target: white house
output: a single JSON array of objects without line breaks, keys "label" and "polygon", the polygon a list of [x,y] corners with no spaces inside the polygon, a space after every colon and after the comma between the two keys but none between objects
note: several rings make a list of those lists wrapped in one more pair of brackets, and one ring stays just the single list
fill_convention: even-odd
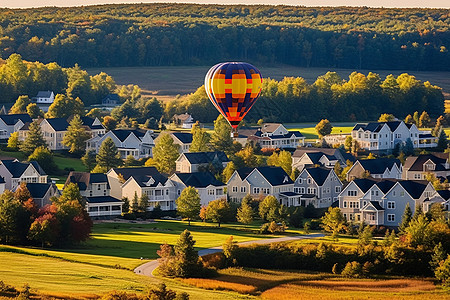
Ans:
[{"label": "white house", "polygon": [[216,151],[212,152],[206,152],[184,153],[181,154],[176,161],[176,171],[184,173],[192,173],[204,170],[210,165],[214,168],[220,169],[224,169],[230,161],[226,154],[222,151]]},{"label": "white house", "polygon": [[118,150],[120,155],[123,160],[128,156],[131,155],[136,159],[144,158],[148,157],[152,157],[152,150],[154,146],[154,141],[152,135],[153,131],[149,130],[143,130],[137,129],[133,130],[127,129],[118,129],[109,131],[105,134],[96,136],[86,141],[87,150],[95,150],[97,154],[100,147],[104,140],[110,137],[113,141]]},{"label": "white house", "polygon": [[119,98],[118,94],[110,94],[103,98],[102,100],[102,104],[103,106],[112,107],[118,106],[120,102],[120,98]]},{"label": "white house", "polygon": [[226,185],[222,182],[216,179],[211,173],[207,172],[196,172],[192,173],[174,173],[169,179],[174,183],[177,197],[181,196],[181,193],[185,188],[190,186],[195,188],[198,192],[200,197],[200,201],[202,206],[207,206],[209,202],[220,198],[225,197],[224,189],[226,188]]},{"label": "white house", "polygon": [[190,114],[186,113],[182,114],[175,114],[173,117],[174,122],[177,126],[181,126],[183,128],[187,129],[191,129],[193,126],[194,122],[193,118]]},{"label": "white house", "polygon": [[6,115],[0,115],[0,139],[8,139],[12,133],[19,131],[26,123],[28,123],[32,122],[32,121],[31,117],[27,114],[8,114],[10,115],[4,114]]},{"label": "white house", "polygon": [[122,208],[123,202],[116,198],[109,196],[97,196],[95,197],[86,197],[86,209],[90,217],[95,219],[116,217],[122,215]]},{"label": "white house", "polygon": [[239,130],[239,135],[237,141],[244,145],[248,142],[253,142],[259,144],[263,148],[277,149],[278,148],[296,148],[304,145],[304,136],[298,131],[288,131],[282,124],[276,123],[265,123],[262,127],[258,128],[244,128]]},{"label": "white house", "polygon": [[365,173],[369,175],[373,178],[381,178],[385,179],[389,178],[396,179],[402,179],[402,165],[400,160],[391,158],[376,158],[378,159],[373,159],[357,160],[353,165],[347,172],[347,181],[350,181],[356,178],[362,178]]},{"label": "white house", "polygon": [[38,104],[52,104],[54,100],[55,96],[53,92],[54,91],[39,91],[35,98],[34,96],[32,99],[33,100]]},{"label": "white house", "polygon": [[48,177],[43,170],[36,161],[33,161],[24,163],[20,162],[16,159],[12,160],[0,160],[0,177],[3,177],[5,184],[5,189],[14,190],[21,182],[34,183],[48,183]]},{"label": "white house", "polygon": [[[193,137],[191,133],[187,132],[171,132],[170,135],[174,141],[174,143],[179,145],[179,152],[181,153],[185,153],[189,152],[190,146],[191,146]],[[158,140],[159,136],[156,138],[155,142]]]}]

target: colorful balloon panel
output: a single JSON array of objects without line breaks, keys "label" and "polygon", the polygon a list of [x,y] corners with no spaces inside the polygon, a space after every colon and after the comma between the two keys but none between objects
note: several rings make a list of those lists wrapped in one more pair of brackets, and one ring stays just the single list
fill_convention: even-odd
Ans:
[{"label": "colorful balloon panel", "polygon": [[260,94],[262,86],[262,77],[260,71],[252,65],[244,62],[228,62],[218,64],[212,67],[207,73],[205,77],[205,86],[206,92],[209,98],[218,111],[226,118],[233,128],[237,128],[238,125],[254,104]]}]

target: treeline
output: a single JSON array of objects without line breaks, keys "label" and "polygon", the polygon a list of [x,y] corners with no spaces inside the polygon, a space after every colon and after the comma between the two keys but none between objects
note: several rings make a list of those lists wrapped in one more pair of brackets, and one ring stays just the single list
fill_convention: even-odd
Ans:
[{"label": "treeline", "polygon": [[450,31],[450,15],[446,9],[405,9],[383,8],[269,6],[171,4],[134,4],[130,5],[114,5],[62,8],[51,7],[18,10],[0,9],[0,57],[5,58],[16,52],[22,54],[27,60],[54,61],[63,66],[72,66],[76,63],[85,66],[146,66],[179,65],[207,65],[226,60],[246,60],[257,63],[280,63],[308,67],[329,67],[379,69],[438,70],[450,70]]},{"label": "treeline", "polygon": [[[377,120],[382,113],[390,113],[402,118],[417,111],[426,111],[433,117],[437,117],[444,112],[444,98],[440,88],[427,82],[422,82],[411,75],[405,73],[398,76],[389,75],[383,79],[376,73],[364,74],[353,72],[346,81],[334,72],[329,72],[319,77],[313,84],[309,84],[301,77],[294,78],[290,77],[277,81],[269,78],[264,80],[261,95],[259,99],[245,118],[246,121],[256,122],[260,119],[271,122],[313,122],[325,118],[335,121]],[[204,122],[212,122],[217,115],[216,110],[210,102],[203,86],[194,93],[183,99],[179,99],[166,103],[165,112],[168,118],[174,114],[188,112],[192,114],[195,119]]]}]

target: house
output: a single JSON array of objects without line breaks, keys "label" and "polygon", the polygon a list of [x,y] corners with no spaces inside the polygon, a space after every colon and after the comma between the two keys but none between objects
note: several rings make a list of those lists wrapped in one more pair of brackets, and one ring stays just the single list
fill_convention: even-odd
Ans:
[{"label": "house", "polygon": [[36,161],[26,162],[22,163],[15,159],[13,160],[0,160],[0,176],[3,177],[5,184],[5,189],[14,190],[21,182],[34,183],[48,183],[48,177],[43,170]]},{"label": "house", "polygon": [[110,137],[113,141],[118,150],[122,160],[131,155],[136,159],[152,157],[152,150],[154,146],[154,141],[152,135],[153,131],[149,130],[133,129],[118,129],[116,130],[111,130],[104,134],[96,136],[86,141],[87,150],[95,150],[96,154],[104,140]]},{"label": "house", "polygon": [[409,180],[425,180],[428,173],[433,173],[437,177],[441,177],[445,178],[450,175],[450,167],[448,159],[448,155],[446,152],[444,155],[440,154],[430,154],[415,156],[411,156],[406,159],[402,174],[402,179]]},{"label": "house", "polygon": [[[191,146],[193,137],[191,133],[187,132],[171,132],[170,134],[172,138],[174,141],[174,143],[179,145],[179,152],[181,153],[185,153],[189,152],[190,146]],[[156,141],[159,138],[156,138],[155,143]]]},{"label": "house", "polygon": [[65,118],[51,118],[49,119],[43,119],[40,123],[41,130],[44,138],[50,150],[60,150],[69,149],[69,147],[63,145],[63,140],[64,136],[67,132],[69,124]]},{"label": "house", "polygon": [[354,156],[349,153],[346,153],[344,149],[324,148],[300,147],[293,153],[292,158],[292,164],[293,168],[300,170],[308,166],[320,165],[329,168],[333,168],[337,160],[343,168],[347,166],[347,160],[353,162],[356,160]]},{"label": "house", "polygon": [[194,121],[191,115],[187,113],[183,113],[185,114],[176,114],[173,116],[173,120],[176,126],[181,127],[187,129],[191,129],[194,123]]},{"label": "house", "polygon": [[122,208],[123,202],[116,198],[109,196],[96,196],[94,197],[86,197],[86,209],[90,217],[95,219],[116,217],[122,215]]},{"label": "house", "polygon": [[247,168],[243,168],[235,171],[228,181],[227,184],[227,193],[231,200],[235,202],[240,202],[248,193],[254,197],[264,197],[268,195],[273,195],[278,199],[280,199],[280,193],[287,192],[294,192],[294,183],[286,172],[280,167],[264,166],[266,167]]},{"label": "house", "polygon": [[402,121],[393,121],[389,122],[376,122],[364,124],[358,123],[352,130],[351,135],[353,139],[357,140],[362,148],[375,153],[378,152],[388,152],[394,149],[395,145],[399,143],[406,144],[407,140],[410,139],[414,148],[425,148],[436,147],[436,143],[430,142],[429,132],[419,131],[415,124],[406,124]]},{"label": "house", "polygon": [[370,225],[395,227],[399,226],[403,213],[408,202],[413,212],[418,205],[424,207],[424,203],[430,200],[437,201],[437,198],[441,198],[430,182],[424,181],[401,180],[387,179],[367,179],[356,179],[348,184],[342,191],[339,196],[339,206],[345,218],[350,221],[363,222]]},{"label": "house", "polygon": [[170,179],[175,185],[176,192],[177,198],[181,195],[181,193],[185,188],[190,186],[195,188],[198,192],[201,200],[200,201],[202,206],[206,206],[212,201],[226,196],[224,192],[226,185],[222,182],[218,180],[209,172],[195,172],[191,173],[176,173],[171,176]]},{"label": "house", "polygon": [[[53,197],[58,197],[62,194],[60,192],[54,183],[27,183],[26,186],[31,195],[33,199],[35,204],[40,208],[46,206],[44,205],[49,205],[52,203],[50,199]],[[16,189],[19,187],[17,185]]]},{"label": "house", "polygon": [[32,121],[31,117],[27,114],[3,114],[5,115],[0,115],[0,139],[8,139],[12,133],[16,132],[27,123],[31,123]]},{"label": "house", "polygon": [[38,104],[52,104],[54,100],[55,96],[53,92],[54,91],[39,91],[35,98],[34,96],[32,99],[32,100]]},{"label": "house", "polygon": [[184,153],[181,154],[176,161],[176,171],[184,173],[192,173],[206,170],[210,164],[217,169],[224,169],[230,161],[226,154],[222,151],[216,151],[214,152],[206,152]]},{"label": "house", "polygon": [[81,120],[86,128],[86,130],[90,132],[92,137],[93,137],[106,134],[106,129],[98,118],[92,118],[84,116],[85,117],[81,117]]},{"label": "house", "polygon": [[80,172],[71,171],[68,176],[65,183],[64,188],[70,183],[74,183],[78,185],[80,192],[81,196],[87,197],[110,196],[110,188],[107,175],[102,173],[98,173]]},{"label": "house", "polygon": [[304,136],[298,131],[288,131],[282,124],[276,123],[265,123],[262,127],[258,128],[247,128],[239,129],[239,134],[236,140],[244,145],[249,142],[253,142],[253,143],[258,144],[263,148],[277,149],[278,148],[290,148],[294,149],[300,146],[304,146]]},{"label": "house", "polygon": [[118,95],[118,94],[113,93],[115,94],[110,94],[106,96],[106,97],[102,99],[102,106],[112,107],[117,106],[120,104],[120,99]]},{"label": "house", "polygon": [[296,205],[298,206],[306,206],[311,203],[317,208],[323,208],[331,206],[337,200],[342,188],[342,183],[336,174],[333,169],[321,167],[304,168],[303,170],[296,179],[294,183],[294,193],[297,193],[301,195],[309,195],[305,199],[299,198],[302,201]]},{"label": "house", "polygon": [[369,175],[373,178],[385,178],[402,179],[402,165],[399,159],[385,158],[378,158],[376,159],[357,160],[353,165],[347,172],[347,181],[350,181],[356,178],[361,178],[365,176],[365,174]]},{"label": "house", "polygon": [[138,168],[113,168],[107,172],[108,181],[111,188],[110,195],[115,198],[120,199],[125,197],[131,200],[137,195],[137,197],[148,196],[149,208],[151,211],[158,203],[162,210],[174,210],[175,208],[176,191],[173,182],[163,175],[154,167],[140,167]]}]

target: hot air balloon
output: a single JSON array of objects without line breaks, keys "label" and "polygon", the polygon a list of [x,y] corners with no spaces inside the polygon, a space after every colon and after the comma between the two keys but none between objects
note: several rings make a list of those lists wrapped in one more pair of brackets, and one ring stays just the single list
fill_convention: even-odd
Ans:
[{"label": "hot air balloon", "polygon": [[260,94],[262,86],[262,77],[260,71],[252,65],[244,62],[228,62],[215,65],[208,71],[205,77],[205,86],[206,92],[209,98],[218,111],[226,118],[234,130],[233,137],[237,137],[237,128],[239,124],[254,104]]}]

